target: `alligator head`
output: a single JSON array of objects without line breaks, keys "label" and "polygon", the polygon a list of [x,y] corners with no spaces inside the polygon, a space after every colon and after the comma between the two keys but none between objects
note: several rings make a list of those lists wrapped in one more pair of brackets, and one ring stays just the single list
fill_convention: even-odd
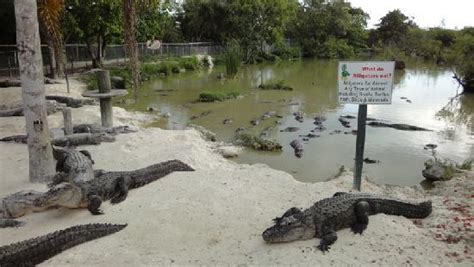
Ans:
[{"label": "alligator head", "polygon": [[267,229],[263,232],[262,237],[266,242],[271,243],[287,242],[297,240],[312,239],[315,235],[315,227],[310,225],[311,224],[305,221],[305,217],[303,213],[299,208],[293,207],[284,213],[283,216],[274,219],[275,225]]}]

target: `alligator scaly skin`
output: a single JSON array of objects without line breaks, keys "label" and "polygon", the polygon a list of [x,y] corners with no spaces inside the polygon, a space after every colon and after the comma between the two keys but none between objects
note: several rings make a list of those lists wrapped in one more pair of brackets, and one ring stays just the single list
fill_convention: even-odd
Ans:
[{"label": "alligator scaly skin", "polygon": [[126,225],[112,224],[105,224],[98,223],[94,224],[90,224],[74,226],[63,230],[61,230],[42,236],[0,247],[0,267],[21,266],[34,266],[60,253],[65,250],[75,246],[119,231],[126,227]]},{"label": "alligator scaly skin", "polygon": [[380,213],[392,215],[403,216],[409,218],[425,218],[431,213],[432,209],[431,201],[427,201],[419,203],[413,203],[371,194],[361,193],[345,193],[339,192],[332,197],[320,200],[311,207],[303,211],[294,207],[285,212],[282,217],[275,218],[275,225],[265,230],[262,236],[264,240],[270,243],[281,242],[285,242],[316,237],[321,239],[319,247],[321,251],[327,251],[330,245],[334,243],[337,239],[336,231],[350,227],[353,232],[361,234],[366,228],[368,224],[368,216]]}]

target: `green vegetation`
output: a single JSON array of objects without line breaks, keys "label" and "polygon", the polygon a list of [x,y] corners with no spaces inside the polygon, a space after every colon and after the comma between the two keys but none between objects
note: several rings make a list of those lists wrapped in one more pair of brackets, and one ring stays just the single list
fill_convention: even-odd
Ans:
[{"label": "green vegetation", "polygon": [[236,141],[234,142],[240,145],[252,148],[256,150],[267,151],[280,151],[282,150],[282,146],[278,142],[270,140],[264,139],[260,137],[246,133],[241,133],[236,136]]},{"label": "green vegetation", "polygon": [[277,90],[292,91],[293,89],[292,87],[285,85],[284,84],[284,80],[280,80],[276,81],[271,81],[267,83],[263,83],[258,86],[259,89],[264,90]]},{"label": "green vegetation", "polygon": [[235,91],[212,91],[214,92],[208,91],[204,91],[206,92],[201,92],[199,95],[199,102],[208,102],[223,101],[229,99],[237,98],[240,94],[239,92]]},{"label": "green vegetation", "polygon": [[233,40],[227,44],[224,50],[222,58],[224,63],[226,67],[226,72],[228,76],[233,77],[237,74],[242,60],[242,52],[240,46],[237,41]]},{"label": "green vegetation", "polygon": [[470,28],[473,29],[470,33],[466,31],[456,38],[456,40],[453,46],[452,54],[450,56],[450,62],[454,65],[455,71],[455,78],[463,87],[465,92],[474,93],[474,28]]},{"label": "green vegetation", "polygon": [[[457,81],[463,86],[466,92],[474,92],[474,28],[470,27],[460,30],[452,30],[439,27],[424,29],[417,26],[413,19],[396,9],[389,12],[381,18],[375,29],[366,29],[368,16],[362,9],[353,7],[349,1],[297,0],[235,0],[231,1],[213,0],[191,0],[181,1],[167,0],[165,1],[138,1],[143,3],[137,6],[137,40],[141,42],[157,39],[163,42],[212,42],[224,46],[224,54],[216,59],[216,63],[221,62],[226,63],[228,75],[233,76],[237,71],[240,62],[249,63],[286,60],[302,57],[331,58],[350,58],[368,54],[384,59],[393,60],[422,60],[451,65],[455,71]],[[78,0],[64,0],[65,7],[62,25],[64,43],[86,43],[88,53],[93,62],[93,67],[101,67],[105,49],[110,44],[124,44],[122,0],[95,1],[94,4],[85,4]],[[197,58],[165,60],[153,56],[141,59],[147,62],[159,62],[159,66],[141,66],[150,72],[168,74],[183,69],[194,70],[203,67]],[[15,24],[13,8],[13,0],[5,0],[0,26],[6,32],[14,32]],[[9,34],[0,37],[0,42],[15,43]]]}]

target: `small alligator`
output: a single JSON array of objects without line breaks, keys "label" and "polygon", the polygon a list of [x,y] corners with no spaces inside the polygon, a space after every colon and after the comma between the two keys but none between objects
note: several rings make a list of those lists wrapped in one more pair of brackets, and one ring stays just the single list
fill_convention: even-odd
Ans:
[{"label": "small alligator", "polygon": [[119,231],[126,227],[128,225],[110,224],[105,224],[97,223],[95,224],[90,224],[74,226],[63,230],[58,231],[42,236],[0,247],[0,266],[4,267],[17,266],[34,266],[72,247]]},{"label": "small alligator", "polygon": [[263,239],[269,243],[287,242],[292,241],[310,239],[315,237],[321,239],[320,243],[318,247],[323,252],[328,251],[330,247],[337,239],[336,231],[341,229],[350,227],[353,232],[360,235],[367,227],[369,220],[368,216],[380,213],[402,216],[409,218],[425,218],[432,212],[432,205],[431,201],[427,201],[416,204],[365,193],[350,193],[338,192],[329,198],[323,199],[317,202],[311,207],[303,211],[295,207],[291,208],[280,217],[274,219],[275,225],[265,230],[262,235]]}]

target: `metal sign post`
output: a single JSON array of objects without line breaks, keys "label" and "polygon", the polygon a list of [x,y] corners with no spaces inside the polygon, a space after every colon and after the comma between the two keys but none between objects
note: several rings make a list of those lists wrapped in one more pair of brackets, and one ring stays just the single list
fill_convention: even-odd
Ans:
[{"label": "metal sign post", "polygon": [[393,83],[394,62],[377,62],[369,61],[367,62],[340,62],[338,72],[339,94],[338,93],[339,103],[359,104],[358,115],[358,122],[356,146],[356,152],[354,172],[354,179],[353,188],[360,191],[361,187],[361,180],[363,165],[367,112],[367,104],[391,104]]}]

